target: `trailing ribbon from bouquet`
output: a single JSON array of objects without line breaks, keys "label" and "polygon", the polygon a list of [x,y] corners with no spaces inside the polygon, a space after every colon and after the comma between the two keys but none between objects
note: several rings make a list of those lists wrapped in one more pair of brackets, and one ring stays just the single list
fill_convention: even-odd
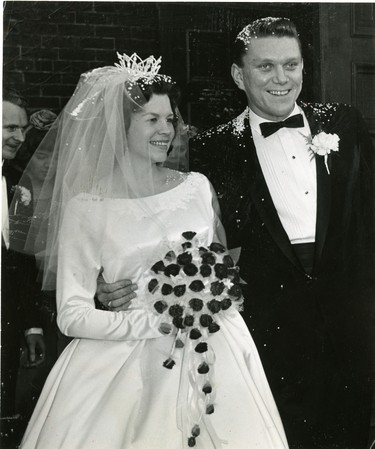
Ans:
[{"label": "trailing ribbon from bouquet", "polygon": [[243,304],[243,298],[240,283],[239,269],[226,249],[222,244],[213,242],[208,246],[203,246],[195,232],[187,231],[182,234],[183,239],[160,260],[153,264],[148,274],[151,278],[148,283],[148,291],[151,297],[154,311],[164,317],[163,327],[174,331],[175,336],[169,357],[163,362],[163,366],[168,369],[172,369],[176,363],[174,355],[177,350],[188,347],[191,353],[188,358],[195,361],[192,365],[193,372],[189,372],[189,376],[193,381],[195,390],[199,383],[198,394],[202,404],[197,422],[193,423],[188,441],[188,446],[193,448],[200,433],[199,424],[203,414],[208,415],[214,413],[212,372],[215,359],[215,355],[210,345],[210,337],[221,329],[217,319],[236,310],[242,310]]}]

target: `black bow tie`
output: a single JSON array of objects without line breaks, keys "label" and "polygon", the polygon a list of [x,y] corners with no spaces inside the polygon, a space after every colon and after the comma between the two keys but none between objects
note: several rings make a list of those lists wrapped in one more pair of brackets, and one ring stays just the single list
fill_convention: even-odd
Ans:
[{"label": "black bow tie", "polygon": [[302,114],[298,114],[290,117],[283,121],[277,122],[266,122],[260,123],[260,127],[263,137],[267,137],[271,135],[280,129],[284,127],[292,128],[296,128],[303,127],[304,125]]}]

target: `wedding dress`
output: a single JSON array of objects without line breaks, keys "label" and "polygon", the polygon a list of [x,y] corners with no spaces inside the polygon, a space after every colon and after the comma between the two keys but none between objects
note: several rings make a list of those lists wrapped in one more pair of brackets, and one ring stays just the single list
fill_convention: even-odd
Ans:
[{"label": "wedding dress", "polygon": [[[158,330],[164,318],[150,306],[149,272],[154,262],[159,260],[182,240],[181,234],[186,231],[196,232],[201,241],[209,245],[213,239],[214,215],[211,204],[212,196],[208,179],[199,173],[188,173],[179,185],[168,191],[142,199],[109,199],[81,194],[71,200],[63,222],[57,286],[58,323],[64,333],[76,337],[63,352],[49,375],[22,442],[21,449],[183,449],[193,445],[198,449],[284,449],[288,447],[281,421],[252,338],[239,312],[233,308],[215,317],[221,329],[208,337],[211,371],[207,374],[197,374],[197,353],[192,340],[181,334],[184,346],[173,349],[174,366],[170,369],[163,365],[176,341],[175,332],[165,336]],[[106,282],[127,278],[138,284],[137,296],[128,312],[116,312],[96,310],[93,299],[96,289],[96,280],[101,266]],[[201,382],[199,375],[210,381],[212,388],[211,399],[213,413],[202,413],[202,393],[197,386]],[[168,237],[160,241],[160,223]],[[153,211],[153,218],[144,213],[145,205]],[[82,217],[82,203],[91,205]],[[196,423],[195,432],[196,439],[191,440],[192,428]]]}]

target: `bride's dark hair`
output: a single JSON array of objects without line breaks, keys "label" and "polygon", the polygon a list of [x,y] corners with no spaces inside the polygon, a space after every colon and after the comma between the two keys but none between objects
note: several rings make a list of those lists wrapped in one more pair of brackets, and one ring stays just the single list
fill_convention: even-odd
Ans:
[{"label": "bride's dark hair", "polygon": [[170,99],[173,111],[177,108],[180,98],[180,91],[176,84],[172,81],[170,77],[163,75],[156,75],[152,81],[146,80],[144,78],[140,78],[137,83],[140,87],[145,98],[147,103],[153,94],[160,94],[158,95],[166,94]]},{"label": "bride's dark hair", "polygon": [[[140,78],[135,81],[129,81],[125,82],[125,92],[126,92],[124,104],[125,110],[125,125],[127,130],[130,125],[131,114],[139,111],[139,109],[147,103],[153,95],[167,95],[170,101],[175,120],[177,122],[178,114],[178,106],[181,95],[179,89],[169,76],[163,75],[157,75],[152,79]],[[130,98],[131,104],[129,101]]]}]

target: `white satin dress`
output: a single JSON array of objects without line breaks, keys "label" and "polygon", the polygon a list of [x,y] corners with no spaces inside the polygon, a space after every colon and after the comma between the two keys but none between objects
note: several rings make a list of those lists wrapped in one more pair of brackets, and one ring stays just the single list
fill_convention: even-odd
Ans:
[{"label": "white satin dress", "polygon": [[[193,342],[187,338],[183,348],[174,351],[175,366],[170,370],[163,366],[175,341],[175,334],[164,335],[158,330],[163,318],[146,303],[148,279],[146,275],[153,263],[166,253],[170,242],[178,242],[183,231],[193,231],[209,244],[213,237],[214,213],[211,204],[212,196],[208,180],[201,174],[190,172],[178,186],[166,192],[140,200],[106,199],[81,195],[71,201],[64,220],[59,258],[57,293],[58,323],[63,333],[75,337],[57,361],[46,382],[23,439],[20,449],[184,449],[190,447],[201,449],[284,449],[288,447],[283,427],[252,338],[239,312],[235,310],[217,317],[221,330],[209,336],[211,370],[208,375],[213,389],[210,399],[215,411],[210,414],[202,413],[202,393],[198,387],[202,374],[197,374]],[[112,312],[95,309],[94,298],[99,267],[104,267],[104,279],[109,282],[127,278],[138,284],[137,297],[131,309],[125,312]],[[199,423],[199,435],[191,443],[192,427]],[[161,225],[167,238],[160,242]],[[149,210],[153,211],[155,217],[150,217]]]}]

